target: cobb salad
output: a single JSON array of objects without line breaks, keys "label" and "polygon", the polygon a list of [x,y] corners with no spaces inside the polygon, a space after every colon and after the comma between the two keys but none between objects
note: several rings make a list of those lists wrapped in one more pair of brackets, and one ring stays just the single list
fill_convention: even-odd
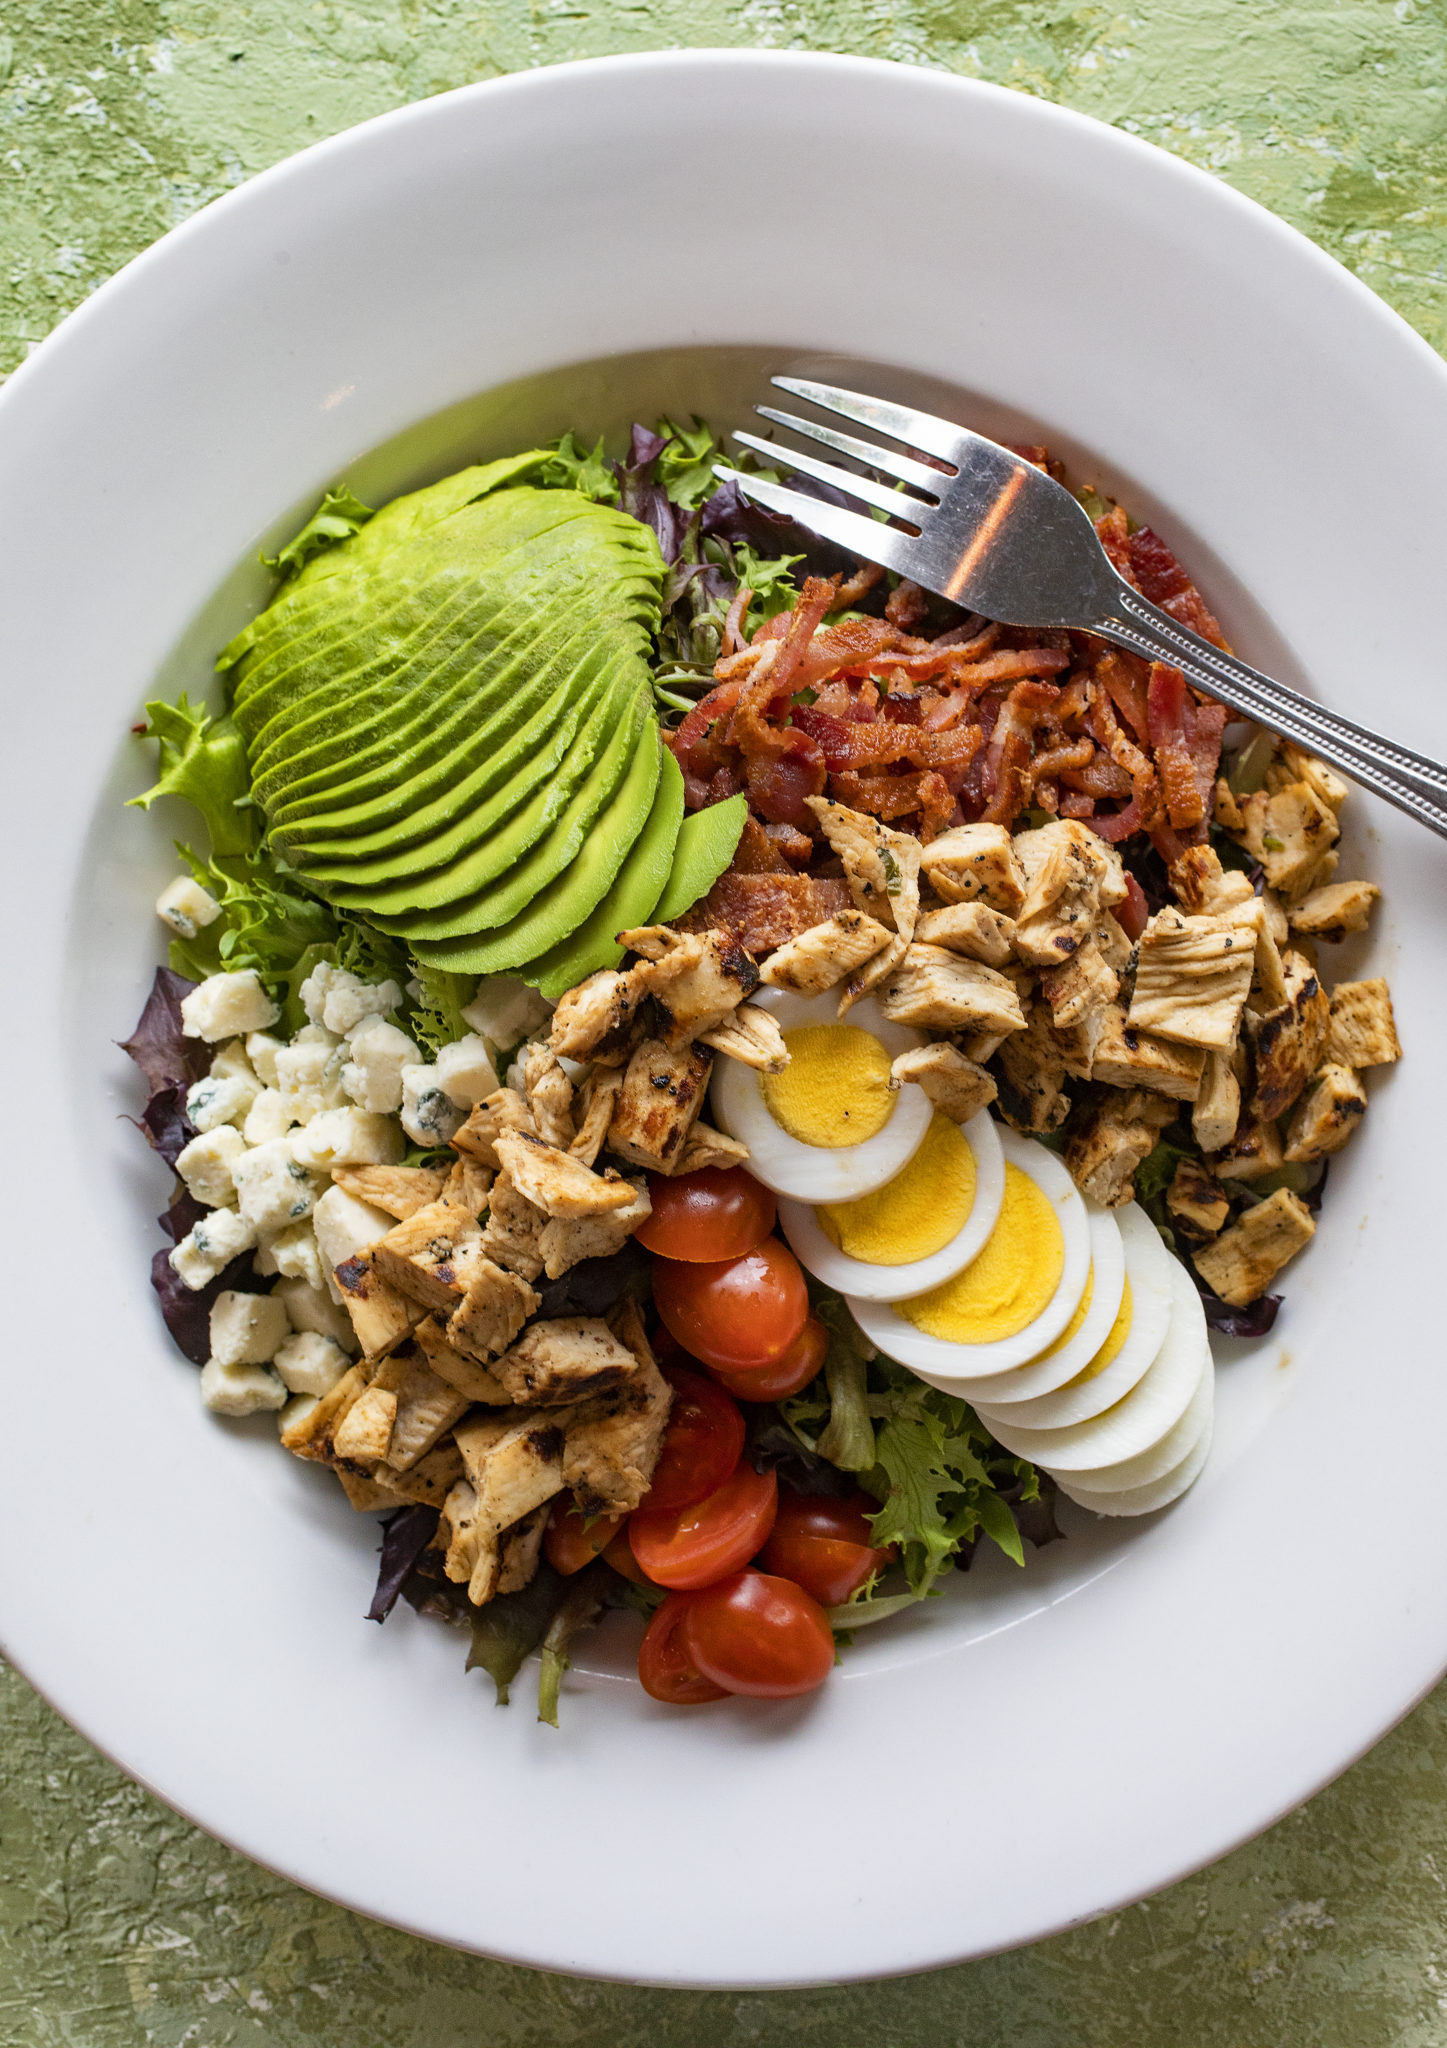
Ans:
[{"label": "cobb salad", "polygon": [[[610,1606],[639,1610],[642,1685],[668,1705],[812,1690],[856,1631],[936,1595],[986,1539],[1015,1561],[1057,1537],[1057,1492],[1104,1516],[1155,1513],[1194,1484],[1212,1444],[1213,1330],[1258,1335],[1273,1324],[1276,1275],[1311,1242],[1328,1166],[1366,1112],[1363,1072],[1400,1056],[1386,982],[1322,979],[1318,949],[1367,928],[1379,891],[1335,874],[1345,784],[1324,765],[1087,634],[1013,629],[956,610],[715,487],[711,430],[662,422],[614,462],[572,439],[461,472],[373,511],[339,487],[277,559],[274,598],[220,655],[226,706],[147,705],[161,773],[137,804],[184,799],[207,829],[156,903],[171,946],[127,1049],[148,1081],[141,1128],[178,1177],[152,1274],[165,1322],[218,1416],[274,1413],[283,1448],[333,1475],[356,1510],[384,1515],[374,1620],[398,1602],[464,1626],[500,1697],[538,1649],[540,1714],[553,1722],[571,1643]],[[1121,574],[1209,639],[1221,630],[1165,541],[1089,488],[1080,491]]]}]

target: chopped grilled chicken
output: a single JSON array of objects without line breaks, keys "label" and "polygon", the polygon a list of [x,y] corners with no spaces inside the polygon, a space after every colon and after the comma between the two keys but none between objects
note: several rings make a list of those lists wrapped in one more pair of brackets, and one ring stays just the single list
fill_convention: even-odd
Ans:
[{"label": "chopped grilled chicken", "polygon": [[1320,1067],[1297,1103],[1286,1132],[1285,1157],[1288,1163],[1308,1163],[1341,1151],[1356,1130],[1367,1108],[1367,1097],[1359,1076],[1348,1066],[1329,1061]]},{"label": "chopped grilled chicken", "polygon": [[1153,915],[1141,937],[1134,991],[1127,1018],[1130,1025],[1202,1050],[1230,1050],[1239,1032],[1242,1013],[1250,989],[1262,916],[1254,898],[1226,911],[1186,916],[1170,905]]},{"label": "chopped grilled chicken", "polygon": [[1347,936],[1367,930],[1373,908],[1382,893],[1377,886],[1363,881],[1330,884],[1311,890],[1288,914],[1291,928],[1301,936],[1337,944]]},{"label": "chopped grilled chicken", "polygon": [[998,1053],[999,1070],[1007,1092],[1002,1099],[1002,1111],[1013,1127],[1038,1136],[1059,1129],[1070,1111],[1071,1099],[1065,1092],[1066,1066],[1051,1026],[1048,1005],[1034,1001],[1028,1008],[1025,1028],[1006,1037]]},{"label": "chopped grilled chicken", "polygon": [[423,1305],[423,1309],[449,1312],[459,1303],[484,1259],[481,1230],[475,1217],[459,1205],[440,1201],[415,1212],[376,1243],[368,1253],[374,1271],[384,1283]]},{"label": "chopped grilled chicken", "polygon": [[492,1369],[517,1404],[556,1405],[612,1389],[640,1370],[633,1354],[600,1318],[564,1317],[532,1322],[513,1346],[496,1361]]},{"label": "chopped grilled chicken", "polygon": [[914,937],[920,941],[941,946],[996,968],[1003,968],[1011,960],[1014,922],[981,900],[950,904],[923,914],[916,925]]},{"label": "chopped grilled chicken", "polygon": [[351,1367],[336,1383],[296,1420],[281,1431],[281,1442],[288,1451],[305,1459],[329,1463],[333,1461],[333,1436],[336,1427],[368,1386],[368,1368],[359,1364]]},{"label": "chopped grilled chicken", "polygon": [[834,853],[840,858],[855,907],[890,930],[910,936],[918,912],[921,845],[914,835],[892,830],[875,818],[820,796],[805,799]]},{"label": "chopped grilled chicken", "polygon": [[394,1497],[410,1502],[440,1508],[448,1492],[462,1472],[461,1459],[453,1438],[446,1434],[403,1472],[396,1472],[390,1462],[376,1469],[374,1476],[383,1481]]},{"label": "chopped grilled chicken", "polygon": [[1281,1117],[1297,1099],[1321,1060],[1329,1025],[1329,1002],[1313,969],[1299,952],[1288,952],[1282,961],[1287,1000],[1265,1013],[1247,1013],[1256,1083],[1246,1111],[1254,1121],[1269,1122]]},{"label": "chopped grilled chicken", "polygon": [[1266,781],[1268,789],[1276,791],[1296,781],[1306,782],[1324,805],[1334,812],[1341,810],[1349,794],[1349,784],[1324,762],[1305,752],[1291,741],[1282,741],[1267,770]]},{"label": "chopped grilled chicken", "polygon": [[501,1534],[562,1490],[564,1433],[559,1419],[513,1412],[458,1424],[454,1434],[473,1499],[467,1508],[464,1534],[451,1507],[457,1488],[448,1497],[448,1519],[453,1532],[444,1567],[450,1580],[468,1583],[469,1600],[480,1606],[496,1591],[500,1567],[499,1540]]},{"label": "chopped grilled chicken", "polygon": [[937,895],[946,903],[980,900],[1012,918],[1025,900],[1025,879],[1007,829],[1003,825],[979,823],[956,827],[935,838],[923,851],[922,860],[926,877]]},{"label": "chopped grilled chicken", "polygon": [[1198,1246],[1219,1232],[1229,1216],[1229,1196],[1203,1161],[1184,1157],[1178,1163],[1166,1195],[1166,1206],[1178,1233],[1189,1245]]},{"label": "chopped grilled chicken", "polygon": [[461,1207],[476,1218],[486,1209],[494,1173],[469,1156],[462,1156],[448,1172],[440,1197],[441,1201]]},{"label": "chopped grilled chicken", "polygon": [[627,1204],[608,1213],[550,1219],[539,1233],[538,1246],[548,1280],[556,1279],[583,1260],[614,1255],[650,1215],[652,1207],[646,1184],[624,1181],[620,1184],[629,1190],[631,1197]]},{"label": "chopped grilled chicken", "polygon": [[477,1605],[484,1604],[496,1594],[501,1568],[501,1548],[499,1534],[481,1517],[476,1490],[467,1478],[459,1478],[448,1492],[440,1512],[438,1537],[445,1550],[444,1569],[449,1580],[468,1585],[468,1597]]},{"label": "chopped grilled chicken", "polygon": [[486,1256],[497,1265],[529,1282],[536,1279],[543,1269],[543,1257],[539,1248],[540,1235],[547,1219],[541,1210],[524,1197],[514,1184],[511,1174],[504,1170],[498,1176],[491,1191],[483,1229],[482,1248]]},{"label": "chopped grilled chicken", "polygon": [[1186,847],[1168,869],[1168,878],[1179,903],[1188,914],[1224,912],[1250,899],[1254,892],[1247,876],[1239,870],[1225,871],[1215,850],[1207,844]]},{"label": "chopped grilled chicken", "polygon": [[699,933],[682,933],[660,925],[621,932],[619,942],[637,951],[651,940],[650,956],[630,972],[634,986],[652,999],[655,1034],[672,1050],[722,1027],[759,984],[759,969],[728,930],[714,929]]},{"label": "chopped grilled chicken", "polygon": [[419,1303],[386,1283],[374,1269],[370,1250],[344,1262],[334,1270],[334,1281],[343,1298],[358,1343],[367,1359],[382,1357],[405,1341],[427,1310]]},{"label": "chopped grilled chicken", "polygon": [[689,1173],[706,1168],[725,1169],[749,1163],[750,1153],[747,1146],[697,1119],[693,1125],[674,1169],[676,1173]]},{"label": "chopped grilled chicken", "polygon": [[906,1081],[920,1086],[933,1106],[957,1124],[964,1124],[995,1100],[998,1092],[994,1076],[948,1043],[935,1041],[900,1054],[892,1063],[889,1088],[896,1091]]},{"label": "chopped grilled chicken", "polygon": [[536,1575],[551,1507],[550,1503],[544,1503],[509,1528],[503,1537],[497,1590],[499,1595],[520,1591],[528,1585]]},{"label": "chopped grilled chicken", "polygon": [[577,1133],[568,1149],[573,1157],[590,1167],[594,1164],[606,1139],[623,1081],[622,1073],[616,1068],[596,1066],[582,1085],[578,1095],[579,1117]]},{"label": "chopped grilled chicken", "polygon": [[1040,985],[1058,1029],[1066,1030],[1100,1018],[1119,993],[1120,981],[1118,973],[1106,962],[1093,935],[1086,939],[1064,964],[1041,972]]},{"label": "chopped grilled chicken", "polygon": [[560,1057],[618,1066],[625,1060],[633,1017],[643,994],[629,974],[605,969],[595,972],[561,998],[553,1014],[549,1037],[550,1048]]},{"label": "chopped grilled chicken", "polygon": [[1065,1164],[1080,1191],[1106,1208],[1123,1206],[1134,1198],[1134,1173],[1155,1146],[1160,1128],[1174,1115],[1168,1103],[1142,1089],[1120,1094],[1102,1092],[1080,1126],[1071,1133],[1064,1152]]},{"label": "chopped grilled chicken", "polygon": [[408,1504],[405,1496],[391,1487],[382,1485],[369,1475],[344,1465],[336,1465],[333,1471],[350,1505],[358,1512],[372,1512],[396,1508]]},{"label": "chopped grilled chicken", "polygon": [[524,1092],[537,1134],[548,1144],[566,1150],[571,1147],[575,1135],[572,1115],[573,1083],[548,1044],[536,1041],[528,1046],[523,1059]]},{"label": "chopped grilled chicken", "polygon": [[880,1002],[886,1016],[893,1021],[936,1030],[1006,1032],[1023,1029],[1025,1020],[1014,983],[1001,972],[937,946],[916,942],[909,946],[902,961],[882,986]]},{"label": "chopped grilled chicken", "polygon": [[1252,988],[1247,1005],[1261,1011],[1276,1009],[1289,1000],[1289,992],[1280,941],[1268,924],[1263,907],[1262,914],[1262,927],[1258,933],[1253,968]]},{"label": "chopped grilled chicken", "polygon": [[652,1479],[672,1400],[672,1391],[656,1367],[636,1303],[629,1298],[608,1315],[609,1326],[633,1354],[638,1370],[615,1388],[580,1404],[568,1415],[563,1463],[563,1482],[572,1489],[577,1506],[583,1514],[630,1512],[640,1503]]},{"label": "chopped grilled chicken", "polygon": [[495,1140],[502,1133],[533,1132],[535,1127],[531,1111],[522,1095],[510,1088],[500,1088],[476,1105],[451,1140],[453,1148],[496,1172],[502,1165],[495,1147]]},{"label": "chopped grilled chicken", "polygon": [[1196,1271],[1217,1296],[1234,1306],[1244,1306],[1261,1295],[1280,1270],[1309,1242],[1315,1233],[1315,1223],[1304,1202],[1284,1187],[1249,1209],[1195,1258]]},{"label": "chopped grilled chicken", "polygon": [[1279,1130],[1274,1122],[1260,1123],[1243,1119],[1229,1145],[1211,1157],[1210,1164],[1219,1180],[1254,1180],[1277,1171],[1285,1162]]},{"label": "chopped grilled chicken", "polygon": [[1356,1068],[1393,1063],[1401,1057],[1388,985],[1384,978],[1337,984],[1330,992],[1330,1024],[1324,1055],[1327,1061]]},{"label": "chopped grilled chicken", "polygon": [[490,1370],[459,1350],[448,1340],[445,1321],[432,1315],[418,1325],[414,1333],[416,1344],[431,1370],[468,1400],[490,1406],[508,1406],[511,1398]]},{"label": "chopped grilled chicken", "polygon": [[375,1475],[385,1484],[394,1484],[394,1475],[404,1474],[416,1465],[467,1410],[469,1399],[431,1369],[423,1353],[413,1350],[391,1355],[380,1367],[367,1393],[383,1390],[395,1398],[395,1412],[384,1465]]},{"label": "chopped grilled chicken", "polygon": [[1104,914],[1128,893],[1118,854],[1080,821],[1057,819],[1042,827],[1016,835],[1012,847],[1026,882],[1026,893],[1017,913],[1012,941],[1017,957],[1030,966],[1047,969],[1063,965],[1104,920]]},{"label": "chopped grilled chicken", "polygon": [[540,1298],[525,1278],[489,1260],[482,1263],[460,1305],[454,1310],[445,1327],[446,1342],[473,1359],[485,1363],[498,1355],[511,1344],[527,1319],[539,1306]]},{"label": "chopped grilled chicken", "polygon": [[1118,1088],[1143,1088],[1178,1100],[1194,1101],[1199,1089],[1206,1055],[1200,1049],[1177,1044],[1133,1025],[1118,1003],[1106,1008],[1092,1063],[1092,1078]]},{"label": "chopped grilled chicken", "polygon": [[1216,1153],[1227,1147],[1235,1136],[1241,1113],[1241,1088],[1229,1055],[1217,1051],[1206,1054],[1200,1083],[1192,1113],[1192,1128],[1196,1141],[1206,1153]]},{"label": "chopped grilled chicken", "polygon": [[1264,929],[1278,948],[1287,945],[1290,927],[1287,913],[1276,893],[1263,885],[1258,898],[1261,904]]},{"label": "chopped grilled chicken", "polygon": [[398,1408],[398,1395],[390,1389],[373,1384],[366,1387],[339,1420],[332,1434],[332,1447],[337,1458],[363,1466],[377,1463],[387,1457]]},{"label": "chopped grilled chicken", "polygon": [[347,1193],[400,1220],[407,1218],[417,1210],[441,1198],[446,1175],[443,1169],[373,1165],[369,1166],[336,1166],[331,1169],[331,1179]]},{"label": "chopped grilled chicken", "polygon": [[605,1215],[628,1206],[634,1200],[635,1188],[612,1172],[600,1175],[572,1156],[527,1133],[500,1133],[496,1143],[499,1156],[518,1193],[549,1217],[579,1218]]},{"label": "chopped grilled chicken", "polygon": [[1286,783],[1276,791],[1260,790],[1239,799],[1241,841],[1263,869],[1268,884],[1291,903],[1324,878],[1318,873],[1340,833],[1335,814],[1305,779]]},{"label": "chopped grilled chicken", "polygon": [[775,950],[766,960],[759,976],[764,983],[807,996],[822,993],[861,966],[891,942],[890,930],[862,911],[850,909],[812,927]]},{"label": "chopped grilled chicken", "polygon": [[704,1099],[712,1067],[712,1056],[695,1044],[673,1051],[655,1039],[645,1039],[630,1059],[614,1109],[607,1139],[608,1150],[631,1163],[653,1171],[672,1173]]},{"label": "chopped grilled chicken", "polygon": [[770,1012],[753,1003],[744,1003],[718,1028],[699,1033],[699,1042],[713,1051],[727,1055],[758,1071],[772,1073],[782,1071],[789,1061],[781,1030]]}]

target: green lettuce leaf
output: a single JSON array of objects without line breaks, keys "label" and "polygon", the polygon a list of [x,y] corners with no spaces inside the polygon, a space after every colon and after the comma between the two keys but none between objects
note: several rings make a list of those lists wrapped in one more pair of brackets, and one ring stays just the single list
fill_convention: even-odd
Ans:
[{"label": "green lettuce leaf", "polygon": [[574,489],[595,502],[617,503],[619,486],[611,464],[604,453],[604,442],[601,436],[592,450],[578,443],[571,432],[562,437],[549,453],[547,461],[538,473],[537,480],[542,487]]},{"label": "green lettuce leaf", "polygon": [[316,556],[359,531],[374,515],[373,510],[362,502],[343,484],[326,493],[317,511],[291,542],[281,549],[275,558],[261,557],[262,565],[286,575],[298,574]]},{"label": "green lettuce leaf", "polygon": [[427,965],[414,959],[408,962],[408,977],[421,991],[408,1015],[406,1028],[424,1049],[433,1057],[442,1046],[456,1041],[469,1033],[472,1028],[461,1014],[463,1006],[471,1000],[477,986],[476,977],[456,974]]},{"label": "green lettuce leaf", "polygon": [[260,840],[260,822],[252,802],[250,776],[243,739],[230,716],[216,717],[202,705],[192,706],[184,692],[173,706],[161,700],[147,702],[145,736],[158,742],[160,774],[154,786],[129,801],[145,812],[162,796],[178,796],[199,810],[206,824],[213,855],[248,855],[254,851]]},{"label": "green lettuce leaf", "polygon": [[702,505],[718,486],[713,474],[713,463],[726,458],[726,451],[709,427],[695,417],[690,428],[682,427],[666,418],[659,418],[657,432],[667,443],[658,457],[654,476],[673,503],[691,511]]}]

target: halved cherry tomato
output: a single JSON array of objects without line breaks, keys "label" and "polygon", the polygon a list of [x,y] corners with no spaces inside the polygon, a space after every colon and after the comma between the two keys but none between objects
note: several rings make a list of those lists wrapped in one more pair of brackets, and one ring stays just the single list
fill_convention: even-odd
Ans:
[{"label": "halved cherry tomato", "polygon": [[715,1369],[715,1376],[739,1401],[770,1402],[784,1399],[800,1391],[814,1379],[823,1365],[828,1346],[828,1332],[822,1323],[810,1316],[794,1343],[780,1358],[767,1365],[751,1369]]},{"label": "halved cherry tomato", "polygon": [[632,1513],[627,1535],[637,1562],[652,1581],[671,1588],[688,1590],[707,1586],[735,1571],[758,1552],[770,1532],[777,1506],[778,1488],[774,1472],[759,1474],[742,1458],[727,1479],[704,1500],[670,1511],[644,1506]]},{"label": "halved cherry tomato", "polygon": [[895,1560],[894,1548],[875,1546],[867,1516],[877,1511],[878,1504],[863,1493],[844,1499],[798,1494],[786,1489],[780,1495],[775,1524],[757,1559],[762,1570],[798,1584],[826,1608],[847,1601],[869,1578]]},{"label": "halved cherry tomato", "polygon": [[569,1576],[581,1570],[597,1556],[604,1553],[612,1541],[621,1534],[627,1519],[627,1515],[584,1517],[573,1504],[569,1496],[563,1494],[555,1501],[544,1536],[543,1549],[545,1558],[561,1576]]},{"label": "halved cherry tomato", "polygon": [[755,1369],[776,1361],[795,1343],[808,1317],[807,1288],[797,1258],[780,1240],[770,1237],[749,1253],[734,1259],[710,1263],[655,1259],[653,1278],[655,1304],[666,1327],[687,1351],[710,1367],[727,1371]]},{"label": "halved cherry tomato", "polygon": [[680,1627],[691,1596],[676,1593],[664,1601],[651,1618],[639,1649],[638,1672],[645,1691],[653,1698],[667,1704],[701,1704],[728,1697],[727,1691],[697,1671],[680,1641]]},{"label": "halved cherry tomato", "polygon": [[769,1698],[790,1697],[813,1690],[824,1682],[835,1664],[835,1644],[828,1620],[820,1604],[793,1581],[757,1571],[741,1571],[692,1596],[677,1625],[683,1655],[701,1675],[730,1692]]},{"label": "halved cherry tomato", "polygon": [[638,1242],[656,1254],[686,1262],[715,1262],[750,1252],[771,1234],[776,1218],[776,1197],[742,1167],[702,1169],[673,1177],[649,1175],[650,1215],[635,1234]]},{"label": "halved cherry tomato", "polygon": [[663,1371],[673,1390],[673,1402],[646,1502],[650,1509],[676,1511],[709,1495],[727,1478],[739,1460],[746,1435],[743,1415],[728,1392],[704,1374],[669,1364]]}]

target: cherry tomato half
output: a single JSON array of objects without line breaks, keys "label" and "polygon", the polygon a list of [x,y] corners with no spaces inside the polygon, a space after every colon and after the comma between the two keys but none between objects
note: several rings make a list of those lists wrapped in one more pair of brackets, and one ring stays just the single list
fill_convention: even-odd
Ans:
[{"label": "cherry tomato half", "polygon": [[684,1262],[715,1262],[749,1253],[770,1235],[776,1219],[776,1197],[742,1167],[702,1169],[673,1177],[648,1176],[652,1213],[635,1234],[638,1242],[656,1254]]},{"label": "cherry tomato half", "polygon": [[813,1690],[823,1683],[834,1666],[836,1645],[821,1604],[794,1582],[758,1571],[741,1571],[692,1596],[677,1624],[683,1654],[703,1677],[731,1692],[770,1698],[790,1697]]},{"label": "cherry tomato half", "polygon": [[627,1533],[636,1561],[653,1582],[675,1589],[690,1590],[710,1585],[738,1569],[758,1552],[770,1532],[777,1506],[778,1491],[775,1473],[759,1474],[742,1458],[727,1479],[704,1500],[670,1511],[645,1506],[633,1512]]},{"label": "cherry tomato half", "polygon": [[579,1512],[568,1495],[561,1495],[554,1504],[544,1535],[544,1557],[561,1576],[571,1576],[604,1552],[622,1531],[627,1519],[626,1515],[586,1517]]},{"label": "cherry tomato half", "polygon": [[673,1402],[646,1502],[649,1509],[676,1511],[711,1494],[730,1474],[740,1458],[745,1438],[745,1418],[728,1392],[705,1375],[669,1364],[663,1371],[673,1390]]},{"label": "cherry tomato half", "polygon": [[895,1549],[875,1546],[867,1516],[877,1511],[877,1503],[864,1494],[842,1499],[803,1495],[786,1490],[781,1492],[774,1526],[757,1559],[762,1570],[796,1583],[826,1608],[843,1603],[871,1577],[895,1560]]},{"label": "cherry tomato half", "polygon": [[726,1690],[696,1671],[680,1639],[680,1626],[692,1596],[676,1593],[664,1601],[651,1618],[639,1649],[639,1676],[646,1693],[665,1704],[686,1705],[706,1703],[728,1697]]},{"label": "cherry tomato half", "polygon": [[802,1271],[792,1252],[779,1239],[769,1238],[749,1253],[731,1260],[708,1263],[655,1259],[653,1278],[655,1304],[666,1327],[686,1350],[712,1368],[730,1371],[762,1367],[780,1358],[795,1343],[808,1317],[808,1295]]},{"label": "cherry tomato half", "polygon": [[810,1316],[794,1342],[780,1358],[765,1366],[746,1370],[715,1370],[716,1377],[739,1401],[770,1402],[784,1399],[800,1391],[814,1379],[823,1365],[828,1347],[828,1332],[822,1323]]}]

